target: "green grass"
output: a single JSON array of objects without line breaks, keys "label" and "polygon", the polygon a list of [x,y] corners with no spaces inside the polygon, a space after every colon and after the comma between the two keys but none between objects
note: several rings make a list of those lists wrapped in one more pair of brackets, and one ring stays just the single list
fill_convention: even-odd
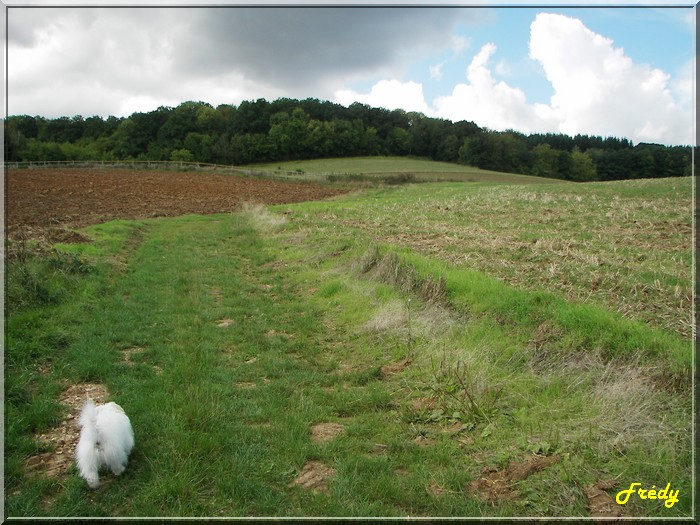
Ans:
[{"label": "green grass", "polygon": [[[5,409],[5,514],[10,517],[47,516],[450,516],[589,516],[585,489],[602,480],[617,479],[610,496],[635,482],[680,488],[680,501],[670,510],[655,502],[631,498],[625,509],[633,516],[681,517],[691,515],[691,342],[678,331],[618,313],[599,300],[574,301],[548,280],[508,280],[495,263],[498,241],[554,235],[554,225],[530,227],[525,219],[539,205],[557,209],[561,239],[595,239],[607,212],[633,220],[683,222],[684,180],[677,185],[646,183],[512,187],[481,184],[416,185],[382,189],[327,202],[267,207],[249,206],[240,214],[113,222],[84,229],[93,243],[61,246],[58,252],[8,262],[8,281],[40,284],[52,292],[45,296],[24,285],[13,290],[18,303],[7,319]],[[136,432],[136,446],[125,474],[92,493],[73,468],[60,478],[26,475],[24,460],[47,449],[34,437],[59,424],[66,412],[57,399],[67,384],[101,383],[129,414]],[[515,483],[514,496],[489,503],[466,488],[488,468],[501,469],[536,456],[556,456],[554,464]],[[687,258],[674,236],[628,272],[629,280],[657,280],[656,259],[667,270],[676,257],[676,279],[684,285]],[[324,491],[314,493],[292,484],[305,465],[315,461],[335,470]],[[631,228],[589,244],[615,268],[612,246],[628,250],[625,261],[638,252]],[[319,423],[339,423],[345,431],[323,444],[311,440],[312,428]],[[479,242],[466,243],[468,227],[478,232]],[[576,234],[574,217],[588,228]],[[462,239],[447,246],[443,235]],[[126,363],[123,353],[139,348]],[[658,242],[646,228],[647,242]]]},{"label": "green grass", "polygon": [[252,168],[268,171],[274,174],[314,180],[328,180],[332,182],[341,182],[384,181],[390,184],[402,183],[406,180],[399,176],[410,176],[410,180],[418,182],[452,181],[467,182],[482,182],[512,184],[562,183],[563,181],[532,176],[479,169],[475,167],[450,163],[403,157],[349,157],[340,158],[305,160],[251,165]]}]

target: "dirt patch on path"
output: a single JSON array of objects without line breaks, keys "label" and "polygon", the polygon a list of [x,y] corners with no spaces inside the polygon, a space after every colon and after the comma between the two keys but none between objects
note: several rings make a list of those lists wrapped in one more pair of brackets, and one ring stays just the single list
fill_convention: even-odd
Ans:
[{"label": "dirt patch on path", "polygon": [[311,461],[306,463],[295,480],[289,486],[299,486],[306,490],[310,490],[315,493],[319,492],[328,493],[327,481],[331,478],[335,476],[336,472],[333,468],[329,467],[323,463],[316,461]]},{"label": "dirt patch on path", "polygon": [[592,486],[586,488],[585,492],[591,517],[596,518],[619,518],[627,515],[621,505],[617,504],[613,498],[604,491],[614,488],[616,480],[603,480]]},{"label": "dirt patch on path", "polygon": [[503,499],[512,499],[517,496],[517,492],[514,488],[515,483],[520,481],[558,461],[560,456],[535,456],[522,462],[511,462],[504,470],[498,470],[492,467],[485,467],[479,477],[468,484],[466,488],[468,493],[490,502],[496,502]]},{"label": "dirt patch on path", "polygon": [[119,169],[9,169],[6,173],[6,223],[9,234],[20,228],[65,224],[75,228],[116,219],[133,219],[190,214],[209,214],[237,211],[243,201],[265,204],[280,204],[323,199],[343,193],[343,191],[318,184],[262,179],[240,176],[196,173],[136,171]]},{"label": "dirt patch on path", "polygon": [[407,368],[411,365],[412,361],[411,359],[405,359],[398,362],[388,364],[382,366],[380,370],[381,376],[384,379],[397,374],[401,372]]},{"label": "dirt patch on path", "polygon": [[313,426],[311,429],[311,437],[314,442],[319,443],[324,443],[332,440],[345,432],[345,426],[335,423],[321,423]]},{"label": "dirt patch on path", "polygon": [[103,404],[107,402],[109,397],[106,387],[100,384],[88,383],[83,383],[69,386],[62,394],[58,400],[69,408],[68,414],[58,427],[52,429],[47,433],[35,435],[35,440],[43,445],[52,447],[52,451],[29,457],[25,462],[25,467],[29,475],[43,474],[52,477],[59,477],[68,471],[74,460],[74,454],[80,432],[78,425],[79,416],[82,406],[87,399],[91,398],[98,404]]}]

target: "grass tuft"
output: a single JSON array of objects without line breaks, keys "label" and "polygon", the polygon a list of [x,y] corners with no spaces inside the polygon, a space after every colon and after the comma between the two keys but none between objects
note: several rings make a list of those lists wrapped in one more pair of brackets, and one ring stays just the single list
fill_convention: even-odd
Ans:
[{"label": "grass tuft", "polygon": [[455,358],[443,353],[438,361],[431,356],[431,379],[429,387],[442,412],[452,419],[461,421],[473,425],[482,422],[491,423],[499,413],[499,405],[505,386],[503,382],[496,382],[483,374],[483,368],[459,357]]},{"label": "grass tuft", "polygon": [[247,202],[242,205],[243,213],[257,229],[268,233],[278,231],[284,227],[287,222],[286,217],[274,214],[269,211],[267,207],[261,204],[255,204]]},{"label": "grass tuft", "polygon": [[374,278],[381,282],[394,286],[406,294],[415,294],[426,302],[439,304],[446,299],[446,282],[443,276],[421,276],[413,265],[402,260],[396,252],[390,251],[382,256],[376,245],[371,245],[358,261],[357,268],[359,272],[365,274],[374,269]]}]

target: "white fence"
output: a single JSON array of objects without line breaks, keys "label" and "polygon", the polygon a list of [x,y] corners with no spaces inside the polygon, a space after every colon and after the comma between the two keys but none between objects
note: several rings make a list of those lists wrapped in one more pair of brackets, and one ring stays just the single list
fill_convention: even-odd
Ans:
[{"label": "white fence", "polygon": [[115,169],[148,170],[213,172],[257,177],[301,180],[305,179],[309,180],[319,177],[300,176],[299,171],[267,171],[267,170],[197,162],[173,161],[142,161],[138,160],[128,161],[114,161],[110,160],[84,161],[74,160],[76,161],[42,161],[4,162],[4,168],[30,170],[34,169],[55,168]]},{"label": "white fence", "polygon": [[[354,173],[320,172],[306,173],[300,170],[288,171],[279,169],[267,170],[262,168],[244,167],[196,162],[174,161],[150,161],[132,160],[126,161],[104,160],[74,160],[72,161],[41,161],[5,162],[3,168],[30,170],[34,169],[55,168],[111,169],[151,170],[174,171],[191,171],[237,175],[261,178],[291,180],[298,182],[333,182],[337,180],[373,180],[372,174]],[[375,174],[381,179],[380,174]]]},{"label": "white fence", "polygon": [[173,161],[141,161],[137,160],[123,161],[104,160],[88,161],[83,161],[76,160],[72,161],[37,161],[15,162],[5,162],[5,167],[19,169],[58,168],[66,167],[79,168],[94,168],[149,169],[172,170],[220,170],[231,171],[241,173],[250,173],[252,170],[223,165],[195,162]]}]

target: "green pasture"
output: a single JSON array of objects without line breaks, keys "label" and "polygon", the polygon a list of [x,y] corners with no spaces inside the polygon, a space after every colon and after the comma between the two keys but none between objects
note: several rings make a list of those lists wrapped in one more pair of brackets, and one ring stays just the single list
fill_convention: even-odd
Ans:
[{"label": "green pasture", "polygon": [[252,165],[251,168],[263,170],[274,174],[314,180],[323,180],[334,182],[384,181],[390,184],[398,184],[406,181],[407,176],[410,181],[421,182],[452,181],[469,182],[482,182],[512,184],[551,183],[564,183],[564,181],[533,176],[479,169],[475,167],[444,162],[403,157],[353,157],[351,158],[338,158],[305,160]]}]

